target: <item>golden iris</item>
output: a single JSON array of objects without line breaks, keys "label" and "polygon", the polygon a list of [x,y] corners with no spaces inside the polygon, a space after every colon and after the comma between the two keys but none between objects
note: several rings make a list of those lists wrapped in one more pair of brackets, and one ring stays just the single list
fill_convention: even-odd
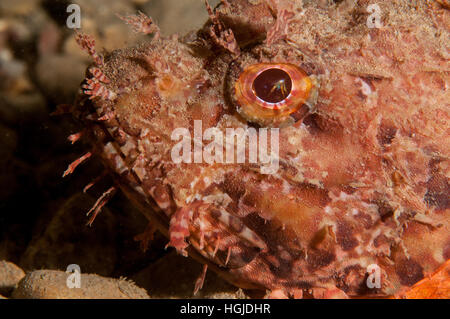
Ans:
[{"label": "golden iris", "polygon": [[276,126],[288,119],[289,115],[299,110],[308,100],[315,85],[313,80],[300,68],[293,64],[281,63],[259,63],[247,67],[240,75],[235,84],[235,96],[238,107],[238,112],[248,120],[254,122],[264,125],[274,124]]}]

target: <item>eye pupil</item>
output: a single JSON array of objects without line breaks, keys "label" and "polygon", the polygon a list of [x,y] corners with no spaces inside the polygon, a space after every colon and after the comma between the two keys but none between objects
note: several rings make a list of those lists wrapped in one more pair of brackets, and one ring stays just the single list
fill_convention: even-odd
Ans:
[{"label": "eye pupil", "polygon": [[291,91],[292,87],[292,82],[289,74],[282,70],[277,68],[272,68],[264,71],[256,77],[253,83],[253,90],[256,96],[266,102],[271,103],[278,103],[282,101],[288,97]]}]

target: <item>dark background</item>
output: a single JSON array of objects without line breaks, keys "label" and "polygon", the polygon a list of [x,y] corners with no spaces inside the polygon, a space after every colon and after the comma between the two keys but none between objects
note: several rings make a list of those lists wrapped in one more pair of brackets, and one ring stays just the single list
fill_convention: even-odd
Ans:
[{"label": "dark background", "polygon": [[[62,178],[67,165],[89,150],[82,141],[72,146],[66,137],[80,130],[69,115],[50,117],[58,104],[70,104],[74,99],[90,59],[75,43],[73,30],[66,27],[66,8],[72,2],[81,6],[82,31],[95,37],[97,50],[112,50],[148,40],[145,36],[137,35],[115,15],[135,14],[139,9],[152,17],[160,27],[163,35],[182,34],[199,28],[208,19],[203,0],[79,0],[75,1],[35,0],[1,0],[0,6],[0,260],[13,261],[27,272],[36,269],[65,269],[70,264],[79,264],[83,273],[94,273],[105,276],[130,278],[147,290],[152,297],[192,297],[195,280],[201,272],[201,266],[189,259],[177,256],[173,251],[163,249],[167,241],[158,234],[145,254],[133,238],[145,230],[147,221],[128,201],[122,194],[118,193],[100,214],[92,227],[86,226],[86,213],[97,199],[112,183],[107,177],[84,194],[83,187],[103,172],[102,166],[94,158],[83,164],[70,176]],[[197,297],[236,297],[237,289],[223,282],[212,273],[208,273],[205,287]],[[213,0],[210,5],[218,4],[219,0]]]}]

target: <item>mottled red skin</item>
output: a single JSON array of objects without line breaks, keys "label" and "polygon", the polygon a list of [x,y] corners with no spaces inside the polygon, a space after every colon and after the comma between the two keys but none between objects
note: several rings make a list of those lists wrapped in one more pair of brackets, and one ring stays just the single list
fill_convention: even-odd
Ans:
[{"label": "mottled red skin", "polygon": [[[320,1],[302,5],[297,1],[230,0],[215,11],[222,28],[211,33],[209,23],[195,35],[158,39],[138,47],[115,51],[107,55],[101,69],[111,83],[102,83],[101,96],[89,101],[85,95],[80,95],[76,114],[85,124],[94,146],[94,153],[100,155],[117,180],[118,185],[170,239],[170,243],[182,254],[187,246],[189,255],[197,256],[239,287],[281,290],[288,295],[299,296],[302,289],[313,289],[313,295],[320,297],[344,296],[393,295],[412,285],[434,271],[450,257],[449,206],[449,74],[449,11],[435,1],[359,1],[356,7],[348,0],[332,6],[322,5]],[[203,120],[203,128],[245,127],[248,123],[237,114],[233,93],[234,80],[248,61],[296,64],[318,80],[320,85],[317,101],[307,117],[296,123],[280,129],[280,170],[274,175],[260,174],[258,165],[242,164],[174,164],[170,156],[174,141],[169,137],[175,128],[184,127],[193,129],[193,120]],[[382,268],[382,288],[370,290],[366,285],[366,266],[376,263]],[[377,2],[382,11],[382,28],[367,29],[367,5]],[[232,30],[233,37],[216,34],[228,29]],[[92,120],[93,115],[102,117],[102,121]]]}]

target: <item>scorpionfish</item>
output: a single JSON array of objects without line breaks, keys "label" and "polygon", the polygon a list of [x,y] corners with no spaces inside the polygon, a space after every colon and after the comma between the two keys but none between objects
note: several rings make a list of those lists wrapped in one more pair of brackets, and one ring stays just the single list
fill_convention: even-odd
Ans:
[{"label": "scorpionfish", "polygon": [[[267,290],[275,296],[329,298],[426,296],[417,291],[421,286],[438,292],[427,295],[449,298],[450,223],[449,214],[450,131],[449,122],[449,5],[447,1],[365,0],[324,1],[264,0],[223,0],[214,10],[205,2],[210,18],[200,30],[183,35],[161,36],[157,25],[143,13],[121,18],[136,31],[149,35],[149,41],[133,47],[102,53],[96,51],[94,38],[77,32],[76,40],[93,58],[75,104],[74,115],[82,124],[93,149],[69,166],[67,174],[91,155],[99,156],[117,184],[103,194],[92,211],[94,216],[118,188],[139,207],[152,226],[167,236],[169,245],[185,256],[192,256],[213,270],[238,287]],[[200,276],[196,289],[203,284]]]}]

